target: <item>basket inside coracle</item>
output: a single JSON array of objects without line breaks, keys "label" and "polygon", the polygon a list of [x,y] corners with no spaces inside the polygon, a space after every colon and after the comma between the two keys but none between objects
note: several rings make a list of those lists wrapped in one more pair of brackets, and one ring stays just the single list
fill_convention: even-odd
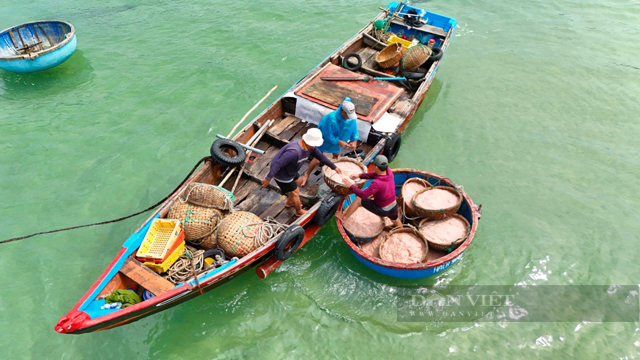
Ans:
[{"label": "basket inside coracle", "polygon": [[[450,252],[454,250],[464,242],[469,236],[471,227],[469,222],[465,218],[459,214],[454,214],[446,218],[437,220],[423,219],[420,223],[418,229],[428,242],[430,248],[441,251]],[[449,228],[442,228],[444,226]]]},{"label": "basket inside coracle", "polygon": [[417,191],[413,192],[406,198],[406,202],[404,194],[408,191],[407,189],[422,185],[425,189],[433,187],[428,181],[417,177],[408,179],[402,186],[397,199],[397,202],[401,209],[403,214],[407,219],[411,220],[418,217],[411,203],[413,196]]},{"label": "basket inside coracle", "polygon": [[403,55],[403,46],[399,43],[392,43],[384,48],[376,57],[375,59],[379,66],[383,68],[389,68],[395,65],[402,59]]},{"label": "basket inside coracle", "polygon": [[[440,219],[456,214],[462,202],[462,195],[457,189],[447,186],[435,186],[431,188],[418,191],[413,197],[411,202],[417,215],[429,219]],[[429,191],[435,193],[436,189],[438,191],[446,191],[452,194],[456,197],[455,203],[453,203],[449,206],[426,207],[420,203],[419,197],[430,195]]]},{"label": "basket inside coracle", "polygon": [[[350,189],[343,182],[342,184],[341,175],[336,173],[328,167],[324,167],[324,173],[323,173],[325,182],[330,189],[336,193],[340,195],[348,195],[352,193]],[[357,165],[360,169],[362,173],[366,172],[366,166],[362,163],[354,159],[346,157],[341,157],[333,163],[340,168],[340,163],[349,163]],[[366,179],[359,179],[354,181],[354,183],[358,188],[362,188],[366,184]],[[342,174],[342,176],[348,177],[350,174]]]},{"label": "basket inside coracle", "polygon": [[359,207],[351,216],[351,217],[342,223],[345,232],[351,240],[358,244],[365,244],[371,241],[380,235],[384,229],[384,221],[382,217],[372,213],[363,207]]},{"label": "basket inside coracle", "polygon": [[214,185],[194,182],[195,183],[189,183],[180,196],[180,200],[184,202],[188,202],[196,205],[228,211],[233,207],[233,194],[225,189]]},{"label": "basket inside coracle", "polygon": [[[391,230],[386,237],[380,244],[379,253],[381,259],[387,261],[395,263],[413,264],[426,262],[428,258],[429,245],[426,239],[418,230],[413,227],[402,227]],[[397,238],[392,240],[391,239],[399,235],[402,236],[410,236],[416,243],[419,247],[418,249],[414,248],[409,249],[408,246],[413,244],[410,242],[404,241],[396,242]],[[422,250],[418,254],[416,250]]]}]

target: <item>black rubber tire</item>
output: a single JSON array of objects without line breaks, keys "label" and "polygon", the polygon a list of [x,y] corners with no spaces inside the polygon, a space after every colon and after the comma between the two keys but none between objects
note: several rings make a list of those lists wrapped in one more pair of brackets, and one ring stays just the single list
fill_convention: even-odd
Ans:
[{"label": "black rubber tire", "polygon": [[213,249],[206,250],[203,254],[203,257],[204,259],[209,258],[211,258],[215,260],[215,255],[219,255],[224,259],[226,259],[226,254],[225,256],[224,250],[217,248]]},{"label": "black rubber tire", "polygon": [[[210,151],[210,153],[213,160],[218,163],[230,167],[234,167],[242,164],[245,158],[245,149],[236,142],[232,140],[224,139],[218,139],[213,142]],[[228,154],[224,151],[222,151],[226,149],[230,149],[234,151],[237,155],[232,156]]]},{"label": "black rubber tire", "polygon": [[301,226],[297,225],[292,225],[283,232],[280,237],[276,243],[275,248],[275,255],[276,259],[280,261],[284,261],[291,257],[295,251],[299,248],[304,238],[305,234],[305,230]]},{"label": "black rubber tire", "polygon": [[356,154],[362,159],[363,159],[366,157],[366,153],[364,149],[358,148],[355,151],[353,150],[348,151],[341,156],[352,158],[354,159],[357,157]]},{"label": "black rubber tire", "polygon": [[[343,67],[349,70],[353,71],[357,71],[361,68],[362,64],[362,59],[360,55],[356,53],[349,53],[344,57],[343,62]],[[351,57],[352,57],[356,58],[357,62],[358,63],[354,66],[350,65],[348,61]]]},{"label": "black rubber tire", "polygon": [[323,198],[321,204],[313,218],[314,223],[319,226],[323,226],[329,222],[338,209],[339,206],[342,199],[342,196],[332,192],[328,195]]},{"label": "black rubber tire", "polygon": [[432,50],[432,53],[429,59],[428,60],[432,62],[438,61],[442,58],[443,54],[442,50],[439,48],[435,48],[435,46]]},{"label": "black rubber tire", "polygon": [[398,154],[401,144],[401,134],[392,134],[388,136],[388,137],[383,150],[383,155],[387,157],[388,162],[392,162]]}]

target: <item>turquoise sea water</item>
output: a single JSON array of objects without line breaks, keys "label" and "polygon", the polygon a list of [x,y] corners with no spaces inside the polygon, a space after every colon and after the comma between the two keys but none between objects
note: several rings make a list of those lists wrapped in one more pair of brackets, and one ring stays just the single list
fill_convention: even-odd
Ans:
[{"label": "turquoise sea water", "polygon": [[[458,28],[430,90],[404,136],[401,153],[391,166],[420,168],[443,174],[460,184],[484,211],[475,240],[462,261],[446,272],[416,284],[499,285],[638,284],[638,194],[640,190],[639,102],[640,96],[640,5],[630,0],[559,0],[551,2],[432,1],[410,3],[458,19]],[[207,151],[216,133],[224,133],[276,83],[280,94],[375,16],[381,3],[370,1],[291,1],[217,2],[56,0],[23,2],[0,0],[0,29],[36,19],[64,19],[76,25],[79,49],[66,63],[45,73],[21,75],[0,72],[0,239],[33,232],[109,219],[140,210],[164,197]],[[147,217],[143,215],[117,224],[38,237],[0,246],[0,349],[2,358],[77,359],[149,358],[170,359],[418,358],[446,356],[464,358],[640,358],[640,325],[634,323],[397,323],[394,286],[409,284],[375,274],[356,261],[341,242],[334,223],[324,228],[305,248],[264,281],[249,272],[216,291],[125,327],[81,336],[58,335],[52,327],[77,302],[116,254],[122,241]]]}]

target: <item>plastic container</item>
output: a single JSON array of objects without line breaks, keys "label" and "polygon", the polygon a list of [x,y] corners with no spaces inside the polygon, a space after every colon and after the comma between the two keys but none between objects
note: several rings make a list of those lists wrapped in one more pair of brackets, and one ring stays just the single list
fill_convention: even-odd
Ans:
[{"label": "plastic container", "polygon": [[398,43],[402,45],[405,50],[412,46],[414,44],[410,41],[406,40],[400,38],[396,36],[391,36],[387,42],[388,45],[390,45],[394,43]]},{"label": "plastic container", "polygon": [[435,45],[435,39],[431,38],[432,39],[429,39],[427,46],[429,49],[433,49]]},{"label": "plastic container", "polygon": [[167,257],[165,261],[160,264],[157,264],[153,262],[145,262],[142,264],[149,268],[157,273],[163,273],[167,271],[180,257],[185,251],[185,243],[183,239],[176,249]]},{"label": "plastic container", "polygon": [[181,224],[179,220],[171,219],[155,219],[151,225],[141,245],[136,254],[136,258],[142,262],[155,262],[160,263],[164,262],[171,253],[177,248],[177,244],[184,240],[184,232]]}]

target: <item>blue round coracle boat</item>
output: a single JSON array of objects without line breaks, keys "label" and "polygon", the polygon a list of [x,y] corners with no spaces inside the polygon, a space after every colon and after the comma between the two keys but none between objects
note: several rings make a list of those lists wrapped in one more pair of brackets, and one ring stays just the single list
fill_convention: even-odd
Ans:
[{"label": "blue round coracle boat", "polygon": [[[429,249],[427,261],[423,263],[411,264],[393,263],[371,256],[366,253],[348,237],[341,221],[337,219],[337,226],[343,240],[355,257],[366,266],[381,274],[396,278],[417,279],[429,277],[444,271],[461,259],[464,252],[471,243],[474,237],[480,217],[480,207],[476,206],[462,189],[450,180],[439,175],[425,171],[413,169],[393,169],[396,187],[396,197],[406,181],[412,178],[420,178],[428,181],[431,185],[448,186],[456,188],[462,195],[462,203],[457,213],[463,217],[469,222],[470,228],[468,236],[459,246],[449,253]],[[341,208],[346,208],[354,199],[355,195],[351,194],[342,202]]]},{"label": "blue round coracle boat", "polygon": [[73,25],[64,21],[47,20],[25,23],[0,32],[0,69],[11,72],[20,73],[27,73],[45,70],[56,66],[67,60],[75,52],[77,42]]}]

